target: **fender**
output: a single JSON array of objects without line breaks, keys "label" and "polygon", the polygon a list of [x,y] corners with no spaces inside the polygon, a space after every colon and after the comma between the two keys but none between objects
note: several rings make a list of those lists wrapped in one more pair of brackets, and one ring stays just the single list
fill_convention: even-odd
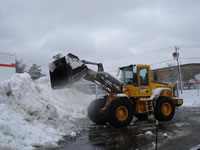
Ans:
[{"label": "fender", "polygon": [[172,92],[170,88],[157,88],[153,90],[152,93],[152,94],[150,98],[152,99],[156,99],[161,96],[172,96]]},{"label": "fender", "polygon": [[173,95],[172,92],[173,91],[169,88],[157,88],[153,90],[152,93],[151,97],[149,98],[153,100],[154,106],[156,105],[156,102],[160,96],[162,96],[169,97]]}]

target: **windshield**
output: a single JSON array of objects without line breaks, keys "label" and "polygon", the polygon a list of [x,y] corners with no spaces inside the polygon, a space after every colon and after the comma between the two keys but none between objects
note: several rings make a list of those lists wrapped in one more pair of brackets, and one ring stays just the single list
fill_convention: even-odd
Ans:
[{"label": "windshield", "polygon": [[137,83],[137,79],[136,66],[130,66],[128,67],[120,68],[119,80],[123,83],[126,84],[135,84]]}]

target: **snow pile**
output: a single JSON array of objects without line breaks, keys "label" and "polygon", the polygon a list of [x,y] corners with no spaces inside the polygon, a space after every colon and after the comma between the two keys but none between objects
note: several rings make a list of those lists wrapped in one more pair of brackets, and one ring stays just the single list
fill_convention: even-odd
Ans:
[{"label": "snow pile", "polygon": [[0,82],[0,109],[1,113],[0,118],[0,148],[2,145],[5,147],[11,146],[13,149],[17,149],[21,150],[26,149],[32,149],[32,145],[39,144],[51,143],[56,144],[57,141],[62,138],[62,136],[67,134],[69,135],[76,130],[76,125],[75,127],[74,122],[77,118],[81,118],[86,116],[86,109],[91,100],[94,99],[94,96],[88,95],[80,92],[74,87],[67,89],[53,91],[50,86],[49,79],[47,78],[43,78],[33,82],[28,74],[24,73],[25,74],[18,74],[14,75],[11,79],[6,81]]},{"label": "snow pile", "polygon": [[59,132],[52,128],[44,124],[38,123],[32,123],[28,122],[23,118],[21,114],[17,113],[10,108],[10,107],[5,104],[0,104],[0,109],[1,113],[0,120],[0,143],[5,147],[10,147],[14,149],[32,149],[32,145],[37,143],[44,144],[48,142],[56,144],[55,143],[55,139],[57,139],[61,138],[61,135],[59,135]]},{"label": "snow pile", "polygon": [[183,100],[183,106],[198,107],[200,106],[200,93],[199,89],[196,89],[192,90],[185,90],[184,89],[183,94],[180,95],[180,96]]}]

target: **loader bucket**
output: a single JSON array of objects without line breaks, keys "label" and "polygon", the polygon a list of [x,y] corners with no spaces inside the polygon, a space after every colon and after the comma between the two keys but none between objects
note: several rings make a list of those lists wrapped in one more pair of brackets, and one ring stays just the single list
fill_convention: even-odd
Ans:
[{"label": "loader bucket", "polygon": [[62,57],[60,58],[55,60],[49,64],[49,68],[51,87],[54,89],[59,89],[71,84],[84,77],[87,73],[88,69],[85,64],[84,64],[80,61],[78,57],[71,54],[66,55],[68,56]]}]

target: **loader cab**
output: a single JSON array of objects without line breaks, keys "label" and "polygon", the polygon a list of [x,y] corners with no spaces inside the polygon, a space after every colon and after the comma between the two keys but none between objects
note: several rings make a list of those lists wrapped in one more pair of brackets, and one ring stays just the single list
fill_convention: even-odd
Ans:
[{"label": "loader cab", "polygon": [[136,86],[148,86],[149,84],[150,79],[149,75],[150,67],[149,65],[128,65],[130,66],[125,66],[120,68],[119,78],[122,83],[126,85],[128,84],[132,84]]},{"label": "loader cab", "polygon": [[119,73],[119,79],[122,83],[126,85],[128,84],[132,84],[136,85],[138,84],[137,79],[137,69],[136,65],[129,65],[131,66],[127,66],[119,68],[120,72]]},{"label": "loader cab", "polygon": [[137,65],[133,65],[125,66],[118,69],[120,69],[119,74],[119,79],[123,84],[124,85],[123,87],[124,91],[127,95],[131,97],[144,96],[149,96],[152,94],[151,83],[150,66],[148,65],[139,64]]},{"label": "loader cab", "polygon": [[120,81],[125,85],[131,84],[137,86],[148,86],[150,82],[150,67],[149,65],[145,65],[139,64],[137,65],[133,65],[125,66],[118,69],[120,69],[119,76]]}]

